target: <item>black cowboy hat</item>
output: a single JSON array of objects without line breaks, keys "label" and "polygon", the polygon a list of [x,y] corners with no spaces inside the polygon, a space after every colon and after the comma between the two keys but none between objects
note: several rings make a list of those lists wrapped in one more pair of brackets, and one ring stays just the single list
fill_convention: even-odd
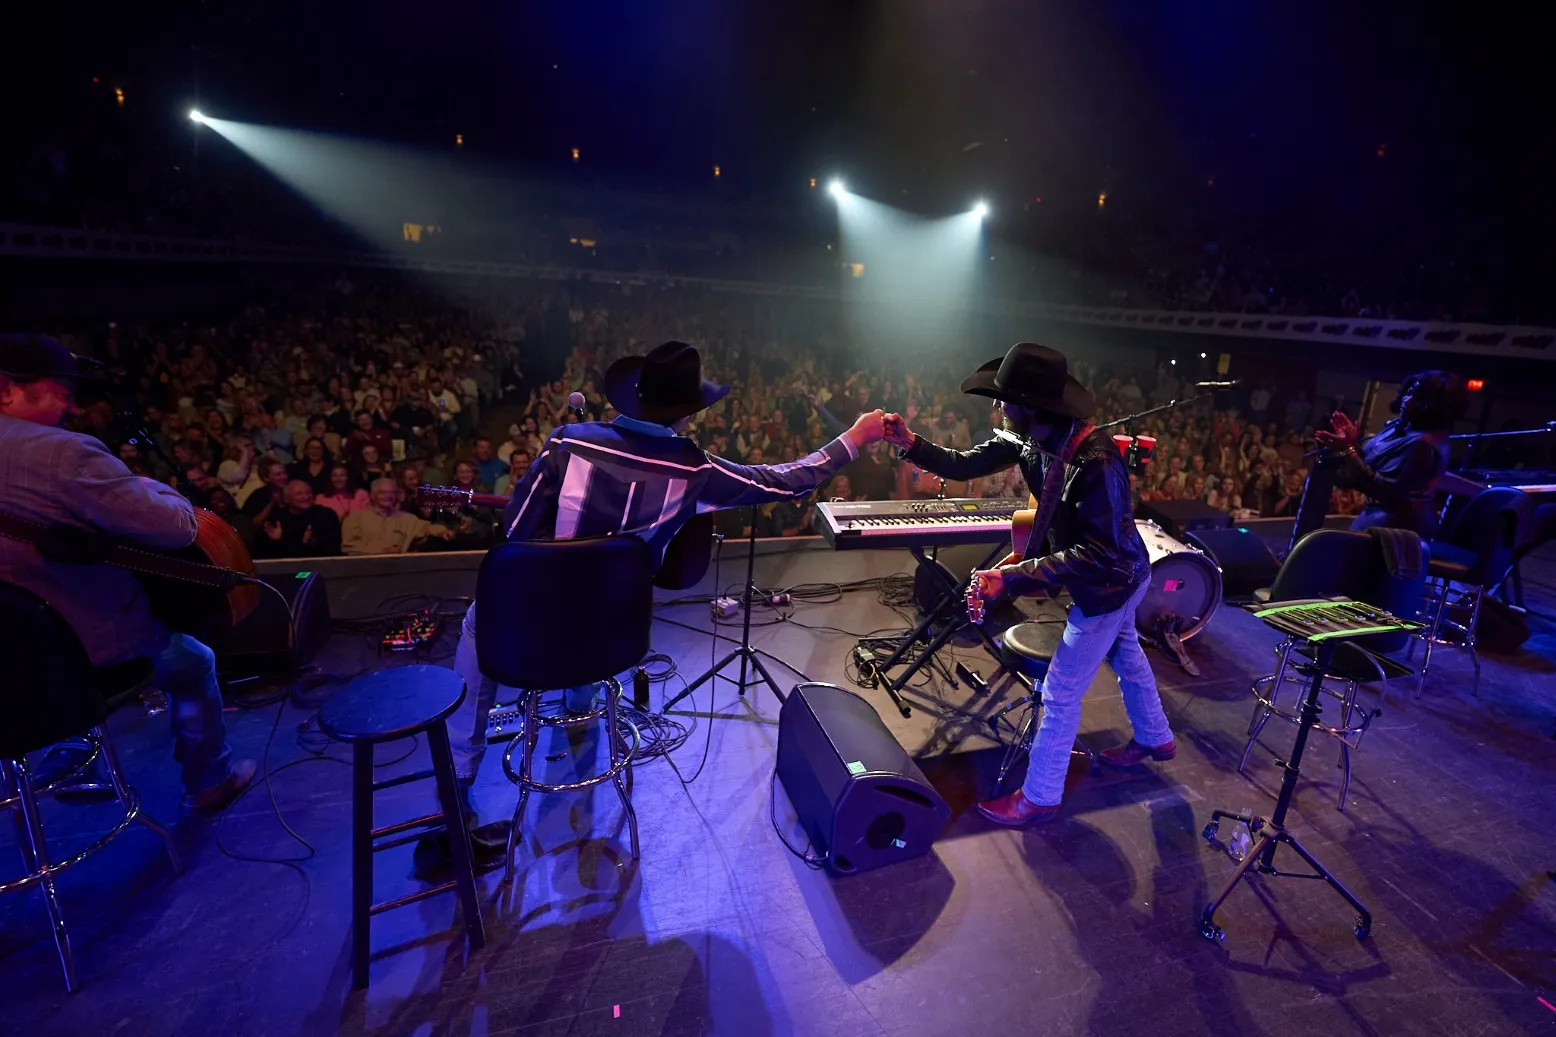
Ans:
[{"label": "black cowboy hat", "polygon": [[731,387],[704,380],[701,375],[700,355],[694,347],[680,341],[669,341],[657,347],[645,356],[625,357],[612,364],[603,375],[603,390],[606,398],[620,413],[636,419],[667,425],[709,407],[727,394]]},{"label": "black cowboy hat", "polygon": [[[21,333],[0,333],[0,371],[19,381],[46,379],[62,382],[73,382],[82,376],[77,357],[57,340],[45,336]],[[89,365],[96,363],[88,360]]]},{"label": "black cowboy hat", "polygon": [[985,363],[963,381],[960,391],[1039,410],[1043,410],[1074,418],[1088,419],[1095,411],[1094,395],[1068,373],[1066,357],[1058,351],[1035,343],[1021,342],[1012,346],[1005,356]]}]

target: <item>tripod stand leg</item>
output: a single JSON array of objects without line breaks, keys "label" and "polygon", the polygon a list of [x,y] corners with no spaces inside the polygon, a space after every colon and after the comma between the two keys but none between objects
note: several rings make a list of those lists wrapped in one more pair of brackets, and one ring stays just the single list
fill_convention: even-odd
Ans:
[{"label": "tripod stand leg", "polygon": [[[754,671],[769,687],[781,705],[785,702],[787,698],[753,648],[749,657],[749,661]],[[753,677],[752,684],[756,682]]]},{"label": "tripod stand leg", "polygon": [[[1200,933],[1205,939],[1218,942],[1224,939],[1224,932],[1214,921],[1215,913],[1251,868],[1255,867],[1267,849],[1273,850],[1274,836],[1264,832],[1245,858],[1241,861],[1219,893],[1209,903],[1203,911],[1200,922]],[[1213,815],[1213,822],[1221,817],[1242,817],[1230,811],[1216,811]]]},{"label": "tripod stand leg", "polygon": [[696,689],[719,675],[723,668],[741,654],[738,650],[730,653],[661,707],[661,712],[665,712],[693,693]]},{"label": "tripod stand leg", "polygon": [[1287,843],[1306,863],[1358,912],[1355,928],[1355,935],[1359,940],[1366,939],[1370,934],[1372,919],[1370,912],[1341,882],[1300,844],[1295,838],[1285,831],[1281,831],[1273,838],[1278,841]]}]

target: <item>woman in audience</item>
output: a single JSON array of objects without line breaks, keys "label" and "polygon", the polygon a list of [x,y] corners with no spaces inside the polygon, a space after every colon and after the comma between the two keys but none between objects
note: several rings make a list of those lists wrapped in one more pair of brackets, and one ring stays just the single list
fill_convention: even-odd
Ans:
[{"label": "woman in audience", "polygon": [[315,503],[331,509],[341,521],[351,512],[365,509],[371,507],[371,501],[366,491],[358,487],[354,482],[349,468],[343,464],[336,463],[329,469],[330,493],[317,495]]},{"label": "woman in audience", "polygon": [[308,483],[315,495],[322,495],[330,492],[330,471],[333,461],[322,439],[315,437],[307,438],[304,445],[301,459],[288,467],[288,473],[292,479]]}]

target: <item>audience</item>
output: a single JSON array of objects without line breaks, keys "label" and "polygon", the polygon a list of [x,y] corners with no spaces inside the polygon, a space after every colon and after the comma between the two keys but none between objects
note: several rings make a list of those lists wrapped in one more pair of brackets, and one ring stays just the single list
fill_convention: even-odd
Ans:
[{"label": "audience", "polygon": [[[679,337],[700,347],[708,376],[732,384],[730,396],[698,415],[687,433],[712,452],[744,465],[792,460],[818,447],[862,408],[880,406],[903,413],[916,431],[945,445],[965,450],[992,435],[999,413],[957,387],[970,366],[1003,346],[1000,341],[974,351],[958,348],[904,362],[893,334],[833,302],[633,286],[553,286],[524,280],[417,284],[393,274],[357,271],[263,294],[224,324],[147,323],[116,329],[105,342],[75,341],[77,350],[101,355],[129,393],[159,450],[142,450],[134,432],[115,421],[118,406],[84,397],[79,429],[100,437],[136,470],[174,485],[196,502],[227,517],[259,558],[484,548],[496,540],[499,509],[476,507],[439,515],[423,508],[420,485],[452,485],[478,493],[511,494],[558,427],[581,420],[566,404],[573,390],[584,395],[583,420],[612,420],[616,413],[599,391],[602,373],[615,358]],[[1155,462],[1135,482],[1141,500],[1199,500],[1240,517],[1293,513],[1313,428],[1335,402],[1260,384],[1239,396],[1177,407],[1135,423],[1129,431],[1158,437]],[[878,442],[820,490],[819,498],[1026,497],[1019,471],[944,485]],[[1166,364],[1155,372],[1079,361],[1073,372],[1096,393],[1101,422],[1179,397],[1191,377]],[[811,531],[813,503],[762,508],[755,519],[758,536],[795,536]],[[1354,493],[1336,491],[1331,511],[1354,512],[1361,502]],[[720,517],[727,535],[744,535],[749,515]],[[499,444],[487,426],[507,432]]]}]

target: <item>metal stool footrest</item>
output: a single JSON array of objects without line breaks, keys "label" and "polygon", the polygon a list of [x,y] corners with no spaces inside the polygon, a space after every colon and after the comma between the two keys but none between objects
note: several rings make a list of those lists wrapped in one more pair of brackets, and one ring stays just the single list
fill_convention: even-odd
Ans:
[{"label": "metal stool footrest", "polygon": [[[605,701],[601,706],[584,712],[542,716],[539,711],[539,700],[544,691],[530,691],[524,696],[522,725],[502,756],[503,771],[521,792],[514,811],[509,837],[504,884],[511,886],[514,880],[517,843],[524,812],[530,792],[555,793],[576,791],[611,783],[616,786],[630,834],[633,860],[639,857],[637,824],[628,789],[632,765],[641,749],[641,735],[637,726],[616,712],[623,691],[620,682],[613,678],[605,681]],[[602,721],[608,738],[609,766],[598,773],[573,782],[552,784],[536,781],[531,775],[532,753],[540,731],[545,728],[575,728]],[[515,752],[520,753],[518,769],[512,763]]]}]

